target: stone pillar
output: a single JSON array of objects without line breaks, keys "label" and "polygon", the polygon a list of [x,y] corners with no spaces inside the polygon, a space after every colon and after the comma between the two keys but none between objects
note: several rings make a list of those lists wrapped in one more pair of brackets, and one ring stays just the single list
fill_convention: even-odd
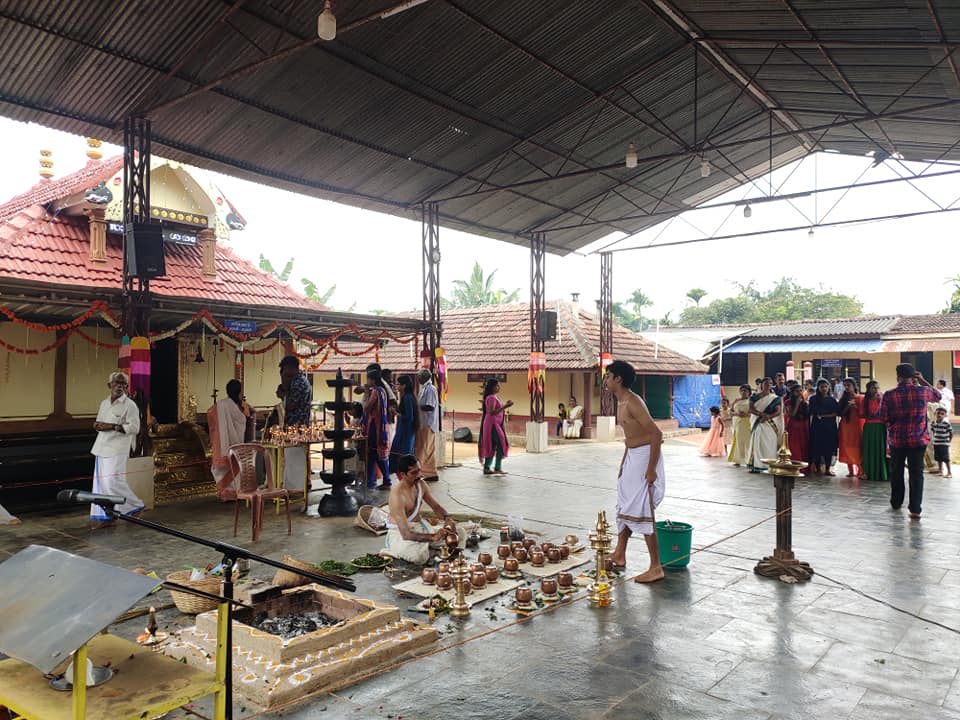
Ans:
[{"label": "stone pillar", "polygon": [[107,225],[105,218],[105,210],[102,208],[93,208],[87,212],[89,224],[90,247],[89,252],[89,258],[91,262],[104,263],[107,261],[106,247]]},{"label": "stone pillar", "polygon": [[201,247],[202,255],[202,271],[205,276],[210,277],[217,277],[216,260],[216,240],[215,231],[210,228],[202,229],[198,234],[198,241]]}]

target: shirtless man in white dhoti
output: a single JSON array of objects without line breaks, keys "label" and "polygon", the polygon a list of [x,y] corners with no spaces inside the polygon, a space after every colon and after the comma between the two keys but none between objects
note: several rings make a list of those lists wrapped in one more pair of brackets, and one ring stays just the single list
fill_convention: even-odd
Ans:
[{"label": "shirtless man in white dhoti", "polygon": [[[431,554],[430,544],[444,541],[450,531],[458,533],[458,547],[465,547],[466,531],[458,528],[447,512],[432,495],[426,483],[421,476],[421,466],[414,455],[405,455],[400,458],[397,465],[398,482],[394,483],[390,491],[386,546],[380,554],[416,564],[427,564]],[[443,522],[443,526],[433,526],[420,516],[423,503],[427,504]]]},{"label": "shirtless man in white dhoti", "polygon": [[643,535],[650,555],[650,568],[634,579],[638,583],[649,583],[663,579],[664,573],[659,558],[659,549],[653,521],[653,510],[662,501],[665,491],[665,476],[661,453],[662,433],[653,420],[643,400],[631,390],[635,377],[635,369],[628,363],[617,360],[608,366],[603,379],[605,387],[614,394],[618,402],[618,423],[624,431],[625,448],[618,479],[617,522],[618,542],[610,557],[615,567],[623,568],[626,564],[626,551],[629,538],[636,533]]}]

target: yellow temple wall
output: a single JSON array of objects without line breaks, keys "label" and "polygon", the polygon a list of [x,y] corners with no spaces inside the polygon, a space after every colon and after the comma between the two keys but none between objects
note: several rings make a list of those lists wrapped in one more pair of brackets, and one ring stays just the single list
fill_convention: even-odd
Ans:
[{"label": "yellow temple wall", "polygon": [[[101,402],[109,392],[107,386],[109,375],[117,369],[118,350],[97,348],[74,334],[67,342],[67,368],[66,411],[75,417],[95,417]],[[99,336],[100,341],[117,342],[116,336],[110,328],[100,329]],[[87,334],[94,335],[93,330]]]},{"label": "yellow temple wall", "polygon": [[[33,355],[22,355],[0,348],[0,419],[5,421],[44,419],[54,411],[54,389],[55,351]],[[54,333],[31,330],[24,326],[4,321],[0,326],[0,339],[14,346],[24,348],[38,348],[55,341]]]}]

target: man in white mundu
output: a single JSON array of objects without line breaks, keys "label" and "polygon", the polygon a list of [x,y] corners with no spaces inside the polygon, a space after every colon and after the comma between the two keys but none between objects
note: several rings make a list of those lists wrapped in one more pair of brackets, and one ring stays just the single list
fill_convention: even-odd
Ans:
[{"label": "man in white mundu", "polygon": [[628,362],[617,360],[608,366],[603,379],[605,386],[618,400],[618,423],[624,431],[625,449],[618,479],[616,517],[618,542],[610,557],[615,568],[624,568],[626,564],[626,550],[629,538],[634,534],[643,534],[650,557],[650,565],[647,571],[635,577],[635,583],[649,583],[663,579],[664,573],[660,563],[658,543],[654,525],[654,510],[663,499],[665,492],[665,479],[663,459],[661,455],[662,433],[653,420],[643,400],[630,390],[635,380],[635,370]]},{"label": "man in white mundu", "polygon": [[[127,500],[124,504],[115,506],[116,511],[123,514],[137,514],[144,509],[144,504],[131,489],[126,478],[127,461],[140,429],[140,413],[136,403],[127,396],[128,378],[123,372],[113,372],[108,381],[110,396],[102,401],[93,427],[99,432],[91,451],[95,458],[95,464],[92,493],[121,496]],[[109,525],[115,521],[98,505],[91,504],[90,519]]]}]

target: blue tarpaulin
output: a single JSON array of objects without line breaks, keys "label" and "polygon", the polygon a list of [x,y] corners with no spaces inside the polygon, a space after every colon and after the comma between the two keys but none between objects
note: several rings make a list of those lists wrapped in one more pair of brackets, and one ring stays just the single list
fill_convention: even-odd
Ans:
[{"label": "blue tarpaulin", "polygon": [[715,405],[719,406],[721,398],[721,388],[719,384],[714,384],[714,375],[702,375],[680,376],[674,378],[673,389],[673,416],[678,422],[680,428],[691,427],[709,428],[711,419],[709,408]]}]

